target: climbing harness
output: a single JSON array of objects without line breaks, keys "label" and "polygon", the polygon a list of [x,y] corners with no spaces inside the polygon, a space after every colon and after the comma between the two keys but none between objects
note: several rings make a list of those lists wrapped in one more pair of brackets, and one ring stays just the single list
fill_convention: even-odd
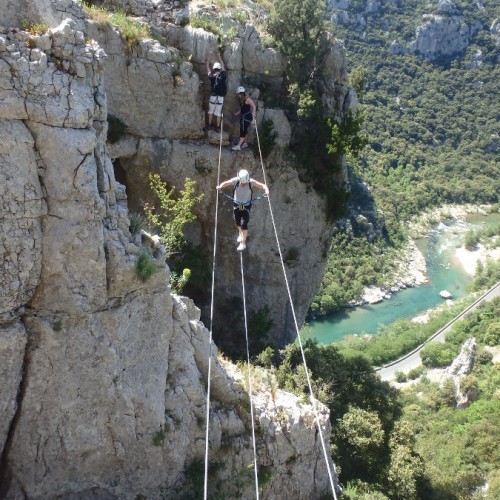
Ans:
[{"label": "climbing harness", "polygon": [[[241,210],[247,210],[252,202],[264,198],[268,200],[270,214],[289,300],[297,336],[298,344],[300,348],[310,395],[310,400],[315,416],[315,422],[320,439],[331,488],[334,500],[337,500],[334,481],[327,450],[319,417],[318,402],[314,395],[302,341],[287,276],[273,212],[270,197],[266,194],[251,199],[243,203],[236,201],[234,197],[220,191],[224,196],[230,200]],[[211,366],[212,354],[212,341],[215,271],[219,197],[216,197],[214,238],[214,245],[212,269],[212,282],[209,351],[206,412],[206,435],[205,460],[204,500],[207,500],[208,488],[208,455],[210,400]],[[254,421],[253,393],[250,366],[249,341],[248,334],[245,285],[243,263],[243,253],[240,253],[240,263],[242,286],[243,303],[247,358],[248,381],[252,430],[253,454],[253,464],[255,479],[256,500],[259,498],[257,456]],[[264,182],[266,184],[266,175],[256,121],[254,119],[256,136]],[[219,156],[217,178],[217,187],[220,183],[220,171],[222,140],[222,128],[219,150]],[[331,461],[333,472],[335,472],[335,464]]]},{"label": "climbing harness", "polygon": [[254,198],[252,198],[242,203],[242,202],[238,201],[233,197],[220,190],[221,194],[222,194],[227,198],[233,202],[235,206],[237,206],[240,210],[244,210],[246,209],[254,202],[264,198],[267,197],[267,194],[260,195]]}]

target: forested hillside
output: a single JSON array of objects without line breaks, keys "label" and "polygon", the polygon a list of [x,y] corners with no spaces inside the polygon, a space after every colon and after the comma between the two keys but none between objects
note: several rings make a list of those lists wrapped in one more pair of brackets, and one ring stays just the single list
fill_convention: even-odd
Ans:
[{"label": "forested hillside", "polygon": [[[500,78],[499,59],[500,36],[497,29],[500,8],[495,1],[474,2],[456,1],[424,3],[410,0],[379,2],[350,1],[347,10],[334,10],[334,34],[344,40],[351,67],[350,83],[357,89],[368,143],[357,159],[350,158],[349,164],[355,176],[367,182],[377,209],[383,210],[386,231],[375,241],[377,248],[373,250],[363,234],[342,230],[337,236],[331,251],[330,262],[322,287],[312,307],[314,314],[326,314],[360,296],[360,292],[370,279],[373,285],[387,277],[386,268],[379,262],[392,259],[392,253],[405,238],[405,222],[427,209],[445,204],[485,203],[494,205],[499,202],[500,174],[498,155],[500,140],[498,126]],[[443,4],[470,31],[465,49],[445,55],[438,53],[430,57],[405,49],[428,18],[422,16],[443,11]],[[353,207],[363,207],[367,200],[356,195],[364,191],[354,189]],[[433,41],[431,33],[430,42],[439,48],[439,33]],[[343,294],[339,294],[338,285],[343,283]]]}]

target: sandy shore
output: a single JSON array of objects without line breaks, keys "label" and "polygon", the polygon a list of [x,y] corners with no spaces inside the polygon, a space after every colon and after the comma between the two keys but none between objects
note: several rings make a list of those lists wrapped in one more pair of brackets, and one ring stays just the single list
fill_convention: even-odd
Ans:
[{"label": "sandy shore", "polygon": [[463,247],[457,248],[454,253],[454,256],[459,265],[463,268],[465,272],[471,276],[475,274],[478,262],[485,263],[487,258],[489,258],[495,261],[500,260],[500,248],[490,249],[485,248],[482,244],[479,244],[476,249],[470,251]]}]

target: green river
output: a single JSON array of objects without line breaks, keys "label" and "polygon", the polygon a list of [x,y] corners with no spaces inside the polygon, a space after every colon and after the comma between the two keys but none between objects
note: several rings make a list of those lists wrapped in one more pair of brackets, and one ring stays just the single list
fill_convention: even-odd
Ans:
[{"label": "green river", "polygon": [[487,216],[473,215],[467,217],[466,222],[460,221],[455,221],[448,223],[441,223],[429,232],[429,237],[416,242],[426,259],[429,282],[427,284],[405,289],[393,294],[391,299],[386,299],[381,303],[345,309],[341,312],[320,320],[311,321],[302,331],[304,338],[316,338],[320,343],[327,344],[335,341],[348,334],[375,333],[380,325],[387,325],[401,318],[411,318],[441,304],[443,300],[438,293],[443,290],[447,290],[456,298],[463,296],[471,279],[453,257],[454,250],[459,246],[463,245],[465,234],[469,229],[496,225],[500,224],[500,213]]}]

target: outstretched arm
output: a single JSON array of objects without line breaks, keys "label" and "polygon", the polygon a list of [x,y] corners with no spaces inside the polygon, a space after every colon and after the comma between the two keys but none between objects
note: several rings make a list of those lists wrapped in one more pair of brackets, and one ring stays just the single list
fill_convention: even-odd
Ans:
[{"label": "outstretched arm", "polygon": [[269,189],[267,185],[255,180],[256,179],[252,179],[251,182],[256,186],[263,190],[266,193],[264,194],[269,194]]},{"label": "outstretched arm", "polygon": [[220,190],[230,185],[232,185],[233,181],[233,179],[230,179],[223,182],[218,186],[215,188],[218,190]]},{"label": "outstretched arm", "polygon": [[212,53],[213,52],[208,52],[207,54],[206,65],[206,69],[208,74],[212,73],[211,72],[210,63],[210,57]]},{"label": "outstretched arm", "polygon": [[221,65],[221,71],[225,71],[225,68],[224,63],[221,57],[220,52],[217,52],[217,56],[218,60]]}]

